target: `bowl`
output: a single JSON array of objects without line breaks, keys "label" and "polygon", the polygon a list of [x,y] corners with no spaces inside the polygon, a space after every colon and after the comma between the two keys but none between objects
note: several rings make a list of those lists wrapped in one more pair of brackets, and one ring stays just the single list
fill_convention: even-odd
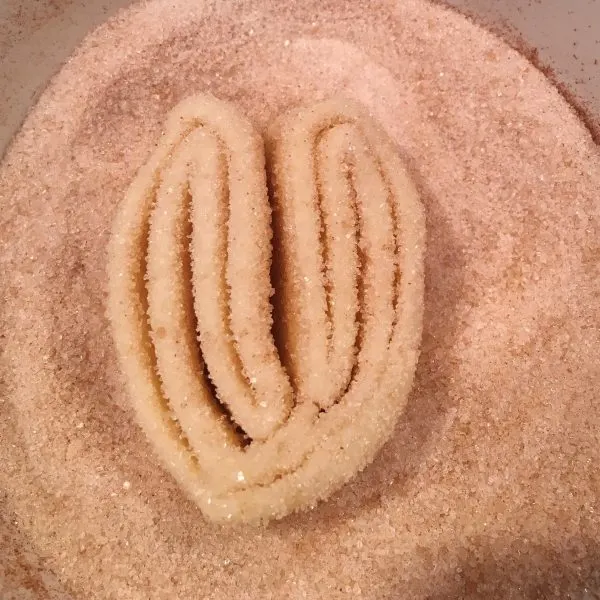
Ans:
[{"label": "bowl", "polygon": [[[430,578],[446,579],[447,588],[426,597],[432,598],[485,597],[486,590],[509,590],[513,597],[524,597],[525,592],[519,587],[520,581],[527,584],[527,592],[535,593],[535,597],[560,597],[552,594],[553,591],[567,597],[593,598],[596,590],[599,589],[597,565],[600,557],[596,534],[593,531],[584,531],[587,538],[559,539],[561,532],[551,529],[547,532],[550,539],[538,540],[524,534],[508,543],[505,538],[494,541],[483,537],[480,541],[492,545],[487,555],[486,550],[479,551],[477,534],[468,541],[478,548],[471,554],[457,545],[445,545],[437,555],[432,554],[426,545],[412,545],[414,535],[407,526],[406,531],[398,527],[396,530],[391,522],[385,522],[385,501],[390,498],[390,488],[403,495],[420,473],[421,459],[428,456],[436,444],[448,436],[448,428],[454,427],[454,434],[463,436],[470,443],[473,434],[468,421],[460,422],[457,406],[446,402],[445,393],[429,401],[429,412],[412,408],[404,424],[400,441],[386,450],[384,460],[379,461],[369,473],[368,478],[348,490],[342,503],[338,498],[320,511],[302,516],[304,520],[299,524],[291,521],[276,523],[273,528],[237,537],[235,533],[223,533],[221,530],[198,525],[200,517],[193,511],[193,507],[185,505],[170,483],[160,475],[151,459],[146,464],[145,447],[137,454],[130,452],[131,468],[116,472],[112,487],[104,489],[104,500],[80,512],[81,522],[85,521],[85,528],[78,520],[73,527],[81,527],[73,536],[63,531],[59,545],[73,542],[71,554],[53,552],[43,545],[58,530],[52,527],[59,522],[58,528],[70,532],[70,520],[60,520],[61,509],[68,502],[50,486],[45,486],[43,469],[40,473],[40,485],[43,489],[39,496],[32,494],[28,498],[15,477],[16,504],[29,502],[31,515],[40,512],[36,523],[38,535],[31,534],[28,538],[22,531],[28,532],[28,520],[19,521],[23,515],[12,514],[9,500],[12,500],[8,491],[11,476],[10,466],[6,469],[6,479],[0,478],[0,598],[61,598],[92,597],[78,592],[77,589],[87,589],[94,586],[100,595],[98,597],[174,597],[166,591],[188,583],[191,571],[196,570],[196,576],[205,577],[204,568],[212,570],[213,575],[218,574],[221,585],[227,586],[229,581],[236,581],[236,575],[241,585],[248,587],[241,594],[230,594],[230,597],[259,597],[249,595],[253,585],[261,588],[260,597],[361,597],[361,586],[343,588],[337,585],[351,576],[350,567],[344,572],[334,572],[333,581],[310,579],[315,572],[310,572],[304,580],[300,575],[297,580],[293,572],[287,572],[285,567],[296,562],[315,571],[333,555],[350,553],[365,571],[358,573],[356,581],[366,582],[376,588],[380,580],[386,580],[391,595],[369,595],[368,597],[387,598],[412,597],[406,593],[408,583],[396,580],[397,575],[380,553],[380,545],[364,548],[360,537],[350,533],[353,527],[361,527],[361,518],[367,514],[372,518],[373,527],[384,541],[384,544],[393,545],[394,540],[400,540],[412,549],[408,553],[396,555],[401,567],[412,557],[423,567],[418,583],[425,589]],[[495,0],[431,0],[447,4],[500,36],[529,59],[551,79],[591,132],[597,144],[600,139],[600,70],[597,63],[600,54],[600,39],[595,23],[600,23],[600,3],[597,0],[578,0],[576,9],[562,0],[514,0],[500,3]],[[94,3],[85,0],[4,0],[0,2],[0,158],[23,121],[51,78],[69,58],[70,55],[87,33],[132,3],[130,0],[102,0]],[[438,259],[430,261],[441,267],[434,273],[433,279],[451,281],[436,292],[445,311],[442,315],[454,315],[453,305],[457,304],[463,289],[462,273],[466,259],[461,257],[463,249],[454,238],[454,230],[446,225],[446,214],[443,211],[430,211],[428,218],[437,237],[431,239],[432,256]],[[154,535],[160,546],[149,543],[146,538],[137,539],[128,532],[128,515],[112,520],[114,528],[121,527],[119,535],[112,538],[89,532],[99,528],[104,520],[91,510],[103,511],[107,500],[122,511],[127,506],[139,513],[135,530]],[[85,413],[74,411],[72,428],[60,443],[60,448],[66,438],[67,453],[56,454],[60,471],[79,454],[85,455],[86,445],[95,446],[88,441],[91,428]],[[91,195],[89,203],[79,203],[84,211],[89,206],[94,209],[90,222],[95,225],[91,242],[100,246],[97,256],[103,251],[108,220],[102,212],[108,203],[106,198],[94,203],[95,194],[101,195],[104,192],[100,184],[91,183],[85,188],[86,182],[76,181],[71,201],[75,205],[75,200],[81,196],[76,193],[79,185]],[[79,158],[90,171],[98,157],[94,153],[93,140],[88,147],[85,143],[89,129],[95,134],[91,138],[104,140],[108,144],[110,131],[116,131],[118,136],[120,129],[116,117],[103,138],[102,126],[106,119],[98,119],[101,127],[94,129],[97,124],[92,111],[92,118],[81,121]],[[584,510],[589,508],[588,522],[596,518],[593,514],[595,501],[590,501],[588,507],[580,498],[573,499],[552,489],[557,498],[558,511],[564,509],[564,513],[552,513],[557,519],[563,514],[564,529],[572,525],[576,528]],[[139,162],[147,146],[127,149],[129,152],[116,153],[99,161],[101,167],[94,171],[99,181],[107,181],[111,170],[128,169],[137,161]],[[258,574],[266,568],[257,549],[268,547],[274,561],[283,561],[276,564],[276,569],[271,569],[279,577],[280,590],[261,581],[246,581],[245,567]],[[563,454],[560,474],[577,476],[576,460],[582,461],[592,454],[592,445],[568,447],[568,439],[557,437],[549,440],[561,449],[574,449],[568,463]],[[103,433],[105,424],[110,428],[118,428],[119,434],[114,437],[124,444],[134,435],[129,419],[121,419],[118,424],[111,413],[107,417],[103,412],[94,422],[98,436]],[[526,241],[529,234],[534,241],[543,237],[542,229],[535,220],[534,210],[524,216],[526,233],[521,232],[518,216],[514,216],[513,223],[518,230],[515,239],[522,238]],[[168,557],[160,568],[153,568],[152,575],[163,586],[163,595],[134,595],[145,586],[144,569],[146,574],[154,563]],[[69,485],[81,481],[87,487],[93,487],[98,480],[107,481],[112,472],[99,475],[100,471],[73,469]],[[63,248],[64,240],[60,233],[53,232],[50,227],[40,228],[43,234],[38,236],[41,245],[48,245],[50,255],[54,247]],[[542,340],[549,348],[563,343],[556,331],[568,333],[568,324],[555,322],[548,323],[549,337]],[[99,298],[102,294],[90,286],[81,285],[77,297],[73,291],[58,286],[59,302],[70,293],[81,300],[95,293]],[[552,130],[544,123],[545,137],[542,139],[545,148],[553,148],[560,136],[560,119],[556,128]],[[570,111],[564,110],[575,130],[585,133],[586,144],[581,145],[593,155],[597,148]],[[311,532],[325,532],[334,551],[327,553],[316,541],[312,547],[309,542]],[[578,409],[577,415],[571,415],[574,429],[577,422],[575,416],[583,422],[588,413],[575,403],[573,398],[557,394],[556,402],[574,405]],[[508,529],[516,516],[505,510],[500,499],[489,498],[494,510],[506,519]],[[54,318],[61,308],[39,294],[31,296],[41,304],[45,301],[45,315]],[[103,581],[114,580],[111,584],[116,595],[105,594],[90,575],[103,573]],[[85,269],[72,254],[63,256],[68,268],[72,269],[73,279]],[[434,501],[431,505],[436,508],[434,519],[448,519],[453,507],[447,504],[442,494],[439,514]],[[35,186],[23,173],[27,171],[18,171],[24,186],[32,196],[38,193],[45,194],[47,190]],[[553,168],[552,163],[544,163],[544,155],[537,152],[538,146],[532,142],[532,153],[538,160],[542,174]],[[553,220],[557,227],[552,232],[561,234],[570,227],[562,212]],[[513,265],[513,270],[507,270],[506,279],[512,284],[521,280],[520,263]],[[469,235],[469,218],[472,224],[479,217],[475,209],[458,226],[465,226],[464,230],[459,230],[466,237]],[[544,506],[531,508],[531,520],[534,528],[537,517],[544,523]],[[5,235],[0,226],[0,247],[8,253],[13,252],[9,237]],[[40,388],[36,381],[31,386],[37,386],[31,397],[33,409],[43,411],[44,406],[36,395]],[[596,248],[586,248],[586,257],[591,270],[599,255]],[[37,195],[36,207],[51,210],[50,196]],[[430,379],[442,389],[446,385],[445,378],[432,368]],[[24,236],[28,228],[43,222],[43,219],[20,219]],[[453,319],[436,318],[431,310],[430,319],[440,328],[448,322],[452,330]],[[306,595],[306,590],[333,589],[336,595]],[[31,459],[26,454],[10,448],[9,455],[15,457],[15,462]],[[536,180],[534,189],[544,191],[544,175],[534,171]],[[436,365],[437,357],[435,344],[430,344],[428,365]],[[24,281],[30,274],[32,281],[35,280],[35,263],[27,263]],[[575,207],[577,190],[561,188],[565,197],[570,197]],[[156,494],[145,494],[140,487],[145,477],[151,480],[148,489],[154,490]],[[71,272],[59,265],[53,274],[69,279]],[[361,76],[365,73],[368,79],[369,70],[366,58],[353,73],[360,71]],[[407,499],[401,513],[410,521],[412,508]],[[547,425],[550,431],[560,431],[562,417]],[[8,410],[0,423],[0,440],[3,426],[11,427]],[[503,94],[492,86],[494,97],[501,111],[504,108],[499,98]],[[148,564],[133,562],[139,559],[140,552],[148,550]],[[163,118],[163,106],[158,104],[153,117],[157,121]],[[45,145],[29,146],[30,154],[43,153]],[[410,120],[418,131],[418,143],[421,144],[421,120]],[[112,98],[113,104],[119,107],[111,117],[121,116],[119,96]],[[248,79],[257,89],[265,82],[253,82],[252,79],[258,79],[253,69]],[[135,82],[143,81],[141,87],[145,85],[144,74],[134,73],[131,80]],[[399,5],[405,1],[408,6],[414,0],[389,0],[389,6]],[[76,562],[80,554],[85,565],[94,565],[88,572]],[[506,432],[496,423],[499,440],[505,441]],[[3,358],[4,331],[0,331],[0,358]],[[479,368],[481,359],[475,350],[471,359]],[[447,185],[449,199],[455,200],[455,189]],[[23,310],[24,318],[36,324],[35,317]],[[590,586],[576,590],[568,586],[579,585],[580,580]],[[44,177],[53,178],[52,172],[44,169],[38,171]],[[466,537],[472,523],[466,522],[461,525]],[[481,244],[483,261],[489,258],[485,244]],[[457,530],[447,526],[446,535],[451,539]],[[125,557],[121,564],[110,562],[113,556]],[[436,208],[434,193],[430,193],[429,207]],[[586,188],[588,196],[597,199],[595,186],[590,194],[590,186]],[[488,484],[500,484],[487,479],[481,481],[482,489]],[[482,429],[489,424],[484,413],[480,424]],[[114,452],[125,456],[128,451],[121,446]],[[421,526],[434,535],[438,533],[435,527]],[[490,240],[495,240],[497,230],[490,227]],[[0,370],[0,405],[4,402]],[[80,588],[70,589],[69,582],[76,580]],[[203,548],[220,548],[219,552],[204,552]],[[176,542],[183,550],[177,555],[173,546]],[[21,371],[30,366],[27,360],[21,362]],[[221,0],[212,4],[220,7],[230,0]],[[191,562],[178,562],[174,556],[184,557]],[[18,289],[7,284],[5,294]],[[3,551],[9,556],[5,568],[3,563]],[[594,365],[588,368],[593,374],[600,375]],[[456,109],[457,103],[452,104],[448,112],[451,115]],[[400,457],[390,476],[390,465]],[[124,115],[125,124],[131,124],[130,115]],[[7,482],[7,491],[1,489],[1,480]],[[15,268],[10,275],[20,275],[20,268]],[[223,536],[229,536],[230,545],[222,542]],[[444,553],[452,553],[451,560],[443,559]],[[553,363],[558,365],[564,357],[557,357]],[[463,65],[459,62],[453,65],[458,71]],[[362,523],[363,528],[367,529],[371,520]],[[195,589],[184,597],[195,597]],[[578,464],[584,473],[589,466]],[[341,530],[350,535],[342,540]],[[577,290],[570,290],[578,302]],[[189,83],[185,80],[183,87],[186,93]],[[249,563],[236,562],[240,556]],[[98,332],[103,326],[92,323]],[[528,460],[523,449],[522,463]],[[69,159],[69,153],[61,154],[61,158]],[[449,289],[452,292],[447,299],[444,292]],[[28,438],[38,442],[43,436]],[[289,39],[282,42],[285,47],[290,45]],[[546,245],[553,245],[555,240],[545,241]],[[0,282],[5,272],[0,267]],[[134,565],[129,571],[124,571],[130,563]],[[338,6],[351,6],[351,3],[340,3]],[[588,169],[597,176],[598,169]],[[472,467],[465,461],[465,471]],[[206,577],[210,585],[216,580]],[[588,300],[593,309],[597,303]],[[483,528],[488,526],[487,522],[479,523]],[[217,584],[211,594],[218,593]],[[57,440],[61,435],[51,432]],[[551,457],[542,455],[547,463]],[[102,114],[111,115],[109,108]],[[69,184],[68,176],[65,177],[65,186]],[[0,266],[10,263],[0,260]],[[346,516],[340,516],[342,506]],[[47,358],[39,352],[40,360]],[[428,422],[429,416],[434,415],[431,423]],[[432,79],[436,79],[438,73],[435,71]],[[405,447],[409,449],[408,453],[402,453]],[[154,64],[150,59],[148,63],[152,68]],[[509,597],[506,594],[492,597]],[[289,70],[295,77],[297,71]],[[97,266],[99,273],[104,266]],[[313,541],[320,539],[313,534]],[[31,250],[27,247],[27,259]],[[454,333],[448,337],[454,341]],[[594,384],[589,386],[593,394]],[[516,393],[522,393],[515,385]],[[19,206],[17,201],[10,207]],[[572,241],[576,247],[579,240]],[[380,96],[373,95],[377,102]],[[565,212],[570,207],[565,203]],[[36,271],[44,274],[43,268]],[[536,350],[532,346],[527,352]],[[385,81],[385,74],[379,76]],[[103,165],[109,165],[105,172]],[[83,240],[84,247],[89,240]],[[565,344],[570,340],[567,334]],[[52,388],[45,388],[50,394]],[[470,500],[464,500],[468,507]],[[102,108],[104,99],[99,101]],[[354,66],[352,56],[349,61]],[[536,200],[532,193],[532,203]],[[512,240],[504,240],[508,245]],[[495,340],[488,339],[490,345]],[[589,439],[582,434],[581,439]],[[410,522],[411,527],[419,527]],[[580,593],[579,597],[570,593]],[[540,377],[541,383],[544,383],[544,378]],[[468,135],[460,139],[469,139]],[[13,211],[19,217],[18,210]],[[533,226],[527,231],[527,225]],[[562,293],[562,287],[556,293]],[[558,102],[565,109],[564,103]],[[565,162],[570,162],[570,155]],[[68,401],[64,404],[69,409]],[[286,556],[286,549],[291,549]],[[67,78],[69,85],[73,82]]]}]

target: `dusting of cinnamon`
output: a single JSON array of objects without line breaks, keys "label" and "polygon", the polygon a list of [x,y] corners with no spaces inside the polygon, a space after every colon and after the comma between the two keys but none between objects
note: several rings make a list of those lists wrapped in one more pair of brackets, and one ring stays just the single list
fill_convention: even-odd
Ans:
[{"label": "dusting of cinnamon", "polygon": [[[422,1],[347,3],[325,1],[277,4],[244,2],[210,3],[154,0],[130,9],[91,34],[46,91],[6,155],[0,169],[0,298],[1,510],[0,580],[16,597],[139,598],[158,596],[185,598],[436,598],[585,597],[598,588],[600,517],[598,477],[600,270],[600,153],[585,125],[541,71],[503,42],[458,15]],[[234,102],[262,132],[285,109],[340,94],[360,101],[386,129],[416,181],[428,215],[424,336],[414,390],[390,442],[371,466],[327,502],[261,530],[220,528],[205,522],[168,473],[158,468],[151,447],[137,426],[117,362],[106,317],[106,249],[115,212],[137,170],[147,161],[162,132],[165,115],[180,99],[202,91]]]}]

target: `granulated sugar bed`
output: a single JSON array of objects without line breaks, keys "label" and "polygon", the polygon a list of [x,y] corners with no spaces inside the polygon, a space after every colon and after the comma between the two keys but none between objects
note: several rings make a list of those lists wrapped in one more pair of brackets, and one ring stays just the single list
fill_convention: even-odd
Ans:
[{"label": "granulated sugar bed", "polygon": [[[600,492],[599,463],[600,315],[600,154],[583,125],[543,75],[509,47],[460,16],[422,1],[355,3],[321,1],[274,5],[247,1],[219,3],[155,0],[130,9],[91,34],[43,95],[5,157],[0,172],[1,313],[0,420],[1,500],[0,584],[3,598],[333,599],[338,598],[594,598],[600,591]],[[116,361],[105,314],[106,246],[114,211],[130,181],[157,143],[166,112],[183,96],[206,91],[234,102],[261,128],[287,107],[341,93],[363,102],[394,139],[417,180],[427,212],[428,236],[424,341],[414,390],[392,440],[372,465],[325,504],[262,528],[210,526],[159,465],[134,419]]]}]

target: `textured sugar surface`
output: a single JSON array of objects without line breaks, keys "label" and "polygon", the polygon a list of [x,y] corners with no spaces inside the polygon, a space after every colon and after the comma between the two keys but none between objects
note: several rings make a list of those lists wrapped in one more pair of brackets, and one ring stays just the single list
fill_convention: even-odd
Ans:
[{"label": "textured sugar surface", "polygon": [[[152,1],[121,15],[91,35],[55,80],[31,114],[0,168],[0,278],[4,289],[0,303],[0,461],[0,591],[7,598],[370,598],[593,598],[600,588],[599,388],[600,312],[600,154],[581,124],[545,78],[514,51],[456,15],[418,0],[383,3],[304,2],[276,6],[246,2],[214,4]],[[327,503],[259,531],[209,526],[161,469],[133,419],[116,364],[105,316],[105,248],[114,211],[134,173],[150,154],[167,111],[183,96],[206,90],[236,102],[260,127],[287,106],[341,92],[365,103],[399,145],[420,184],[428,216],[427,292],[424,344],[414,392],[394,436],[374,464]]]},{"label": "textured sugar surface", "polygon": [[[409,398],[421,340],[424,287],[423,252],[425,241],[424,210],[393,144],[354,101],[325,101],[284,115],[268,141],[274,211],[273,236],[277,262],[271,282],[269,210],[261,136],[231,105],[205,95],[188,96],[169,116],[163,139],[126,194],[114,225],[109,248],[108,311],[120,360],[137,417],[170,472],[208,517],[235,522],[280,517],[326,498],[370,462],[390,436]],[[331,389],[330,382],[339,371],[327,354],[326,294],[321,279],[318,198],[338,194],[333,210],[359,204],[364,226],[359,237],[342,233],[342,239],[363,249],[362,324],[355,334],[359,346],[344,389]],[[319,160],[314,151],[322,132],[342,132],[350,127],[355,136],[343,142],[349,154],[355,154],[356,203],[346,197],[348,181],[333,183],[317,195]],[[280,347],[295,365],[283,367],[272,339],[269,298],[272,286],[276,290],[273,303],[279,306]],[[340,177],[346,178],[344,156],[326,153]],[[228,147],[227,171],[210,164],[211,156],[218,159],[221,147]],[[218,397],[227,405],[230,419],[214,413]],[[284,371],[296,373],[293,410],[291,392]],[[220,210],[216,187],[225,190],[221,204],[229,207]],[[352,289],[336,299],[343,308]],[[187,194],[195,208],[186,215]],[[192,238],[182,228],[189,217]],[[349,312],[351,329],[357,317]],[[320,236],[334,239],[329,229]],[[209,389],[206,371],[216,390]],[[395,261],[395,244],[402,246]]]}]

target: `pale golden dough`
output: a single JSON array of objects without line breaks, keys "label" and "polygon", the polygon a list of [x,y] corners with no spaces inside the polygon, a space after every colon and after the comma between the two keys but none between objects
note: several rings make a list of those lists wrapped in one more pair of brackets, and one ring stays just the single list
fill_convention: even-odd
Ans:
[{"label": "pale golden dough", "polygon": [[[368,464],[389,436],[411,388],[421,336],[423,301],[424,214],[418,195],[392,143],[359,105],[340,99],[291,110],[276,121],[266,135],[267,169],[261,136],[232,105],[206,95],[186,99],[173,110],[158,148],[134,181],[117,216],[110,245],[109,308],[116,343],[138,418],[163,462],[208,517],[215,520],[256,522],[281,517],[325,498]],[[274,212],[272,225],[265,172],[270,173]],[[275,262],[270,282],[273,229]],[[269,300],[274,285],[275,323]]]}]

